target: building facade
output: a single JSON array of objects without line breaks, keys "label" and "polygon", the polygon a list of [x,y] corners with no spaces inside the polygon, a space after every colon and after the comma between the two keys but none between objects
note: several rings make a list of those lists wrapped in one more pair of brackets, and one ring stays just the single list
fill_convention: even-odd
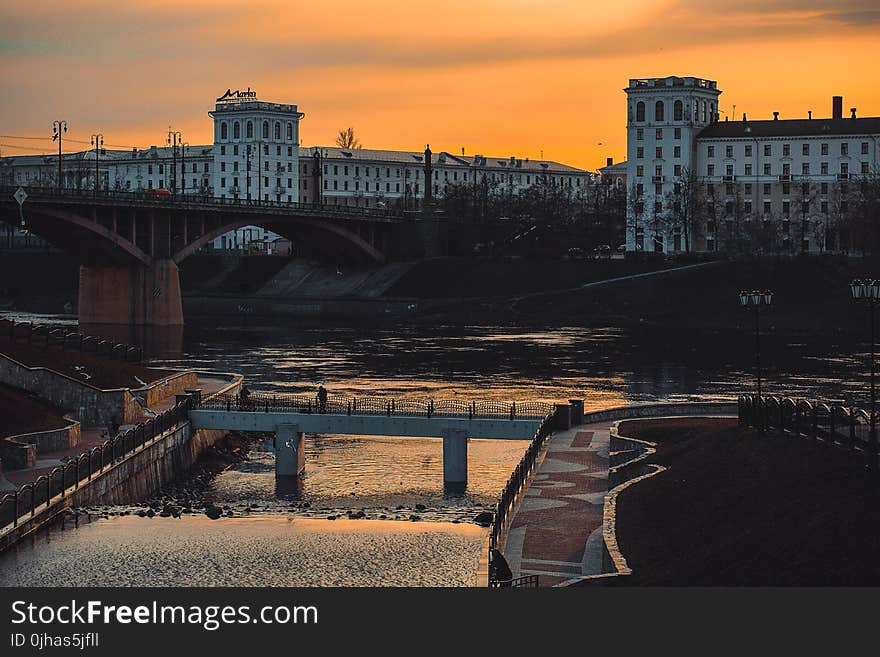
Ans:
[{"label": "building facade", "polygon": [[858,118],[855,107],[844,118],[842,97],[833,97],[831,118],[782,119],[750,120],[745,113],[740,120],[719,120],[717,99],[721,92],[715,81],[693,78],[632,79],[626,89],[628,106],[627,147],[627,250],[669,253],[760,249],[777,252],[823,252],[841,249],[840,228],[850,208],[854,182],[875,175],[880,168],[880,118]]}]

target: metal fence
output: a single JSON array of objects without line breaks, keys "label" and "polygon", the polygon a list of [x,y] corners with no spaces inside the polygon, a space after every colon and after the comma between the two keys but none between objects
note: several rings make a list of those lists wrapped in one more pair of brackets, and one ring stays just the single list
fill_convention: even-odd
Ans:
[{"label": "metal fence", "polygon": [[842,401],[813,401],[784,397],[748,395],[738,397],[738,415],[740,424],[764,430],[772,430],[806,437],[814,441],[819,441],[853,450],[859,449],[869,456],[868,444],[870,429],[870,414],[859,407],[845,405]]},{"label": "metal fence", "polygon": [[426,417],[441,417],[479,419],[542,419],[552,411],[552,404],[537,402],[469,401],[459,400],[392,399],[377,397],[353,397],[329,395],[323,405],[317,395],[258,392],[252,392],[245,397],[241,395],[218,395],[199,404],[199,408],[213,410],[261,412],[323,413],[341,415],[372,415]]},{"label": "metal fence", "polygon": [[188,419],[188,411],[196,404],[196,396],[191,396],[153,418],[137,425],[97,446],[71,458],[65,463],[15,491],[0,498],[0,531],[10,526],[17,527],[22,517],[27,516],[33,518],[41,507],[49,508],[56,497],[65,494],[72,486],[75,491],[84,483],[103,472],[105,468],[117,463],[176,425]]},{"label": "metal fence", "polygon": [[496,504],[493,520],[490,526],[488,551],[489,583],[490,588],[503,587],[538,586],[538,576],[523,577],[511,580],[500,580],[497,576],[497,566],[494,555],[507,522],[519,496],[525,487],[536,465],[538,455],[552,429],[552,425],[556,414],[555,409],[551,409],[545,416],[534,437],[507,482]]}]

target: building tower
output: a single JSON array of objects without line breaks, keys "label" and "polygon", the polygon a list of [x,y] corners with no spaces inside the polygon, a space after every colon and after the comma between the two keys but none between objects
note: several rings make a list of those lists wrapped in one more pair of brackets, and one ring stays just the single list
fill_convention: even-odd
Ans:
[{"label": "building tower", "polygon": [[627,212],[626,245],[628,251],[650,251],[668,253],[684,250],[687,235],[683,234],[680,205],[676,206],[676,195],[688,188],[688,176],[696,176],[696,138],[703,128],[718,120],[718,97],[721,92],[714,81],[699,78],[670,76],[664,78],[630,79],[626,89],[628,110],[627,129]]},{"label": "building tower", "polygon": [[215,109],[208,114],[214,119],[214,196],[221,198],[284,202],[296,202],[300,201],[299,156],[299,121],[304,115],[292,104],[269,103],[258,100],[256,92],[248,87],[247,91],[229,90],[216,100]]}]

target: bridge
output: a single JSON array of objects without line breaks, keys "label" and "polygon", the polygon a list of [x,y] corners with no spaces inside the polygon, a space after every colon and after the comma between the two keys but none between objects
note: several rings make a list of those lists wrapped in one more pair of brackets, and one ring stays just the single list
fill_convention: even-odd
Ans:
[{"label": "bridge", "polygon": [[278,477],[298,476],[304,469],[304,433],[442,438],[444,483],[461,485],[467,482],[467,447],[469,438],[499,439],[531,441],[544,419],[553,411],[552,405],[540,402],[509,403],[494,401],[471,401],[393,400],[377,398],[328,397],[323,408],[314,396],[252,392],[245,401],[239,396],[217,396],[205,401],[195,400],[189,414],[193,429],[212,429],[275,432],[275,470]]},{"label": "bridge", "polygon": [[[276,201],[222,199],[203,195],[165,197],[146,192],[124,192],[38,188],[27,188],[21,216],[27,229],[61,249],[71,252],[80,260],[79,317],[82,324],[183,325],[178,264],[226,232],[249,225],[261,227],[310,247],[315,253],[379,263],[402,251],[413,252],[415,212],[405,215],[388,210]],[[20,226],[19,206],[13,196],[18,187],[0,187],[0,221]]]}]

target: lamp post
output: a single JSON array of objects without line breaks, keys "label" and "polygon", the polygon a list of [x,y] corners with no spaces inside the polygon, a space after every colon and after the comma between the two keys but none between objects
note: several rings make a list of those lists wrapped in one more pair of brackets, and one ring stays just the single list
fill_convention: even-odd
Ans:
[{"label": "lamp post", "polygon": [[177,175],[176,166],[176,152],[177,148],[182,142],[182,136],[180,131],[172,131],[169,126],[167,145],[171,147],[172,162],[171,181],[171,190],[172,194],[176,194],[176,179]]},{"label": "lamp post", "polygon": [[97,195],[99,186],[99,158],[100,150],[103,146],[104,140],[104,135],[101,133],[91,135],[90,142],[95,148],[96,157],[95,162],[95,175],[94,194]]},{"label": "lamp post", "polygon": [[876,428],[875,368],[875,309],[880,297],[880,279],[868,280],[856,280],[851,283],[851,293],[854,300],[858,302],[864,302],[867,306],[869,315],[871,350],[870,355],[870,421],[869,440],[866,452],[867,463],[866,470],[873,472],[877,470],[878,446]]},{"label": "lamp post", "polygon": [[[758,404],[762,404],[761,373],[760,348],[760,308],[771,306],[773,293],[768,290],[763,292],[756,290],[752,291],[741,291],[739,295],[740,304],[744,308],[748,308],[753,309],[755,321],[755,360]],[[759,429],[763,431],[763,414],[761,414],[761,418]]]},{"label": "lamp post", "polygon": [[63,186],[62,171],[62,132],[66,134],[68,127],[67,120],[57,120],[53,122],[53,132],[52,139],[53,141],[58,140],[58,189],[61,190]]},{"label": "lamp post", "polygon": [[186,177],[185,162],[185,158],[186,150],[190,147],[188,142],[184,142],[181,146],[181,170],[180,174],[181,190],[181,195],[185,196]]}]

